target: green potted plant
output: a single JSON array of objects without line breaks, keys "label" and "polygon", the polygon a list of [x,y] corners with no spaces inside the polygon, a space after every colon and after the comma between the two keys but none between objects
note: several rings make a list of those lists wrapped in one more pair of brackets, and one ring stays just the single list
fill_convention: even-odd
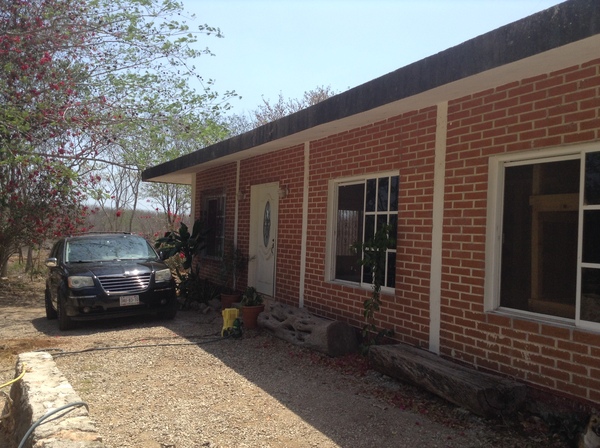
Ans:
[{"label": "green potted plant", "polygon": [[184,308],[189,306],[192,301],[200,301],[199,289],[202,281],[199,276],[199,267],[198,263],[193,269],[193,263],[194,257],[200,256],[205,246],[206,231],[204,227],[204,223],[200,220],[195,220],[191,234],[187,225],[181,222],[179,231],[172,230],[156,240],[155,247],[159,252],[161,259],[165,260],[167,264],[174,273],[177,279],[177,291],[180,298],[183,302]]},{"label": "green potted plant", "polygon": [[222,309],[229,308],[236,302],[240,302],[241,293],[237,289],[237,281],[241,272],[246,266],[248,262],[248,258],[243,253],[239,247],[235,247],[231,241],[225,248],[222,260],[220,275],[222,284],[221,297],[221,301]]},{"label": "green potted plant", "polygon": [[243,294],[241,302],[242,308],[242,317],[245,329],[253,329],[257,327],[257,319],[259,314],[264,311],[263,297],[257,291],[254,287],[248,287]]}]

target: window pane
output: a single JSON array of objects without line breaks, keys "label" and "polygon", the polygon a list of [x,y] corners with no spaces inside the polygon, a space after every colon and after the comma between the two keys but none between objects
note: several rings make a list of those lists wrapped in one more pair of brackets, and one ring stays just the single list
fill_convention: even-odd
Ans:
[{"label": "window pane", "polygon": [[375,234],[375,215],[367,215],[365,218],[365,224],[364,241],[367,241],[371,239]]},{"label": "window pane", "polygon": [[585,166],[585,190],[584,201],[586,205],[595,205],[600,204],[600,152],[586,153]]},{"label": "window pane", "polygon": [[394,245],[389,248],[395,250],[396,248],[396,241],[398,230],[397,231],[398,215],[396,214],[392,214],[394,215],[389,215],[390,235],[390,237],[394,240],[392,244]]},{"label": "window pane", "polygon": [[395,288],[395,280],[396,258],[396,252],[388,252],[387,269],[387,277],[386,286],[391,288]]},{"label": "window pane", "polygon": [[377,182],[376,179],[369,179],[366,183],[366,208],[365,206],[367,212],[371,212],[375,211],[376,199],[376,186]]},{"label": "window pane", "polygon": [[526,310],[528,301],[531,296],[531,214],[529,208],[529,196],[532,186],[532,166],[527,166],[505,168],[505,177],[503,215],[503,237],[501,271],[501,292],[500,305],[504,307]]},{"label": "window pane", "polygon": [[204,251],[207,256],[214,257],[222,257],[224,249],[225,208],[225,196],[213,196],[213,193],[206,193],[207,196],[202,201],[201,219],[206,223],[205,247]]},{"label": "window pane", "polygon": [[207,201],[206,219],[207,225],[206,252],[208,256],[215,256],[218,254],[217,250],[217,236],[219,232],[218,211],[218,199],[211,199]]},{"label": "window pane", "polygon": [[360,282],[360,266],[358,262],[360,259],[360,254],[354,254],[350,247],[357,242],[362,241],[363,227],[364,184],[356,184],[358,185],[340,186],[338,190],[338,203],[336,237],[336,255],[335,278],[338,279],[356,282]]},{"label": "window pane", "polygon": [[523,166],[506,167],[505,175],[500,305],[505,307],[564,317],[573,318],[576,292],[578,217],[578,200],[579,160],[542,163]]},{"label": "window pane", "polygon": [[363,271],[363,280],[362,278],[363,283],[370,284],[372,284],[373,280],[373,278],[371,270],[367,268],[364,268]]},{"label": "window pane", "polygon": [[580,316],[582,320],[600,323],[600,269],[582,269],[581,302],[581,312]]},{"label": "window pane", "polygon": [[600,263],[600,210],[584,210],[583,235],[583,263]]},{"label": "window pane", "polygon": [[377,215],[377,231],[378,231],[388,224],[388,215],[386,214],[384,215]]},{"label": "window pane", "polygon": [[389,178],[380,178],[378,188],[378,200],[377,211],[388,211],[388,206],[389,200],[388,202],[389,184]]},{"label": "window pane", "polygon": [[398,203],[399,181],[399,176],[394,176],[392,177],[391,177],[390,200],[390,206],[389,210],[392,211],[397,211],[398,209]]},{"label": "window pane", "polygon": [[[398,176],[387,176],[366,179],[361,184],[338,186],[338,198],[336,246],[336,257],[335,278],[361,283],[372,284],[373,280],[372,272],[367,268],[361,267],[357,262],[363,254],[352,254],[350,250],[345,249],[357,242],[364,243],[372,239],[377,231],[387,225],[391,226],[391,237],[395,240],[398,227]],[[382,286],[394,288],[395,282],[395,255],[396,246],[394,241],[388,250],[382,272],[385,277]],[[361,232],[356,235],[355,230]]]}]

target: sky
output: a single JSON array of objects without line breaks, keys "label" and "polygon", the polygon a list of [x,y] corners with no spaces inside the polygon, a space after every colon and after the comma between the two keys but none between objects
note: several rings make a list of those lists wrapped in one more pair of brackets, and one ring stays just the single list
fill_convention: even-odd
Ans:
[{"label": "sky", "polygon": [[208,47],[216,56],[203,56],[194,64],[201,77],[215,80],[214,90],[222,93],[233,90],[243,98],[231,100],[233,114],[243,115],[257,109],[263,98],[274,104],[280,93],[287,99],[300,99],[305,92],[323,86],[340,93],[470,39],[560,3],[560,0],[182,0],[185,10],[197,16],[188,22],[191,26],[205,24],[220,28],[224,38],[200,37],[198,48]]}]

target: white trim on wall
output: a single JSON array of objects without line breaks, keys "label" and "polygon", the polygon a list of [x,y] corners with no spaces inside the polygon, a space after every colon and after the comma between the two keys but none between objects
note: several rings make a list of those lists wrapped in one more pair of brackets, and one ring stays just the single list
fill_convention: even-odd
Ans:
[{"label": "white trim on wall", "polygon": [[304,147],[304,165],[303,188],[302,217],[301,251],[300,260],[299,298],[298,308],[303,308],[304,304],[305,281],[306,273],[306,250],[308,226],[309,177],[310,155],[310,142],[305,142]]},{"label": "white trim on wall", "polygon": [[237,248],[238,236],[239,209],[239,201],[240,199],[238,193],[240,190],[240,181],[241,161],[238,160],[236,163],[236,177],[235,196],[235,200],[234,223],[234,231],[233,244],[235,248]]},{"label": "white trim on wall", "polygon": [[444,205],[445,171],[446,148],[448,117],[448,101],[437,104],[437,115],[434,172],[433,204],[432,219],[432,243],[430,285],[430,313],[429,350],[434,353],[439,354],[440,350],[441,295],[442,271],[442,250]]},{"label": "white trim on wall", "polygon": [[197,188],[197,173],[193,173],[192,175],[191,192],[190,217],[192,229],[196,218],[196,210]]}]

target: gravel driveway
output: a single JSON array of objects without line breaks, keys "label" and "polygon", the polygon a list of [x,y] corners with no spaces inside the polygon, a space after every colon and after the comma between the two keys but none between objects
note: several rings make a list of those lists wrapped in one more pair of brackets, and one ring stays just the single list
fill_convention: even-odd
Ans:
[{"label": "gravel driveway", "polygon": [[[333,359],[300,349],[274,338],[263,330],[245,332],[242,339],[220,339],[222,320],[219,313],[180,312],[174,321],[139,318],[87,324],[85,328],[66,333],[59,332],[55,321],[46,321],[40,302],[3,303],[0,295],[1,337],[0,347],[5,354],[43,348],[53,354],[58,366],[90,409],[91,418],[96,421],[107,448],[282,447],[534,447],[562,446],[555,440],[550,446],[549,439],[536,428],[529,435],[522,433],[523,426],[484,421],[418,390],[371,371],[360,357]],[[13,377],[14,359],[3,355],[0,367],[0,383]]]}]

